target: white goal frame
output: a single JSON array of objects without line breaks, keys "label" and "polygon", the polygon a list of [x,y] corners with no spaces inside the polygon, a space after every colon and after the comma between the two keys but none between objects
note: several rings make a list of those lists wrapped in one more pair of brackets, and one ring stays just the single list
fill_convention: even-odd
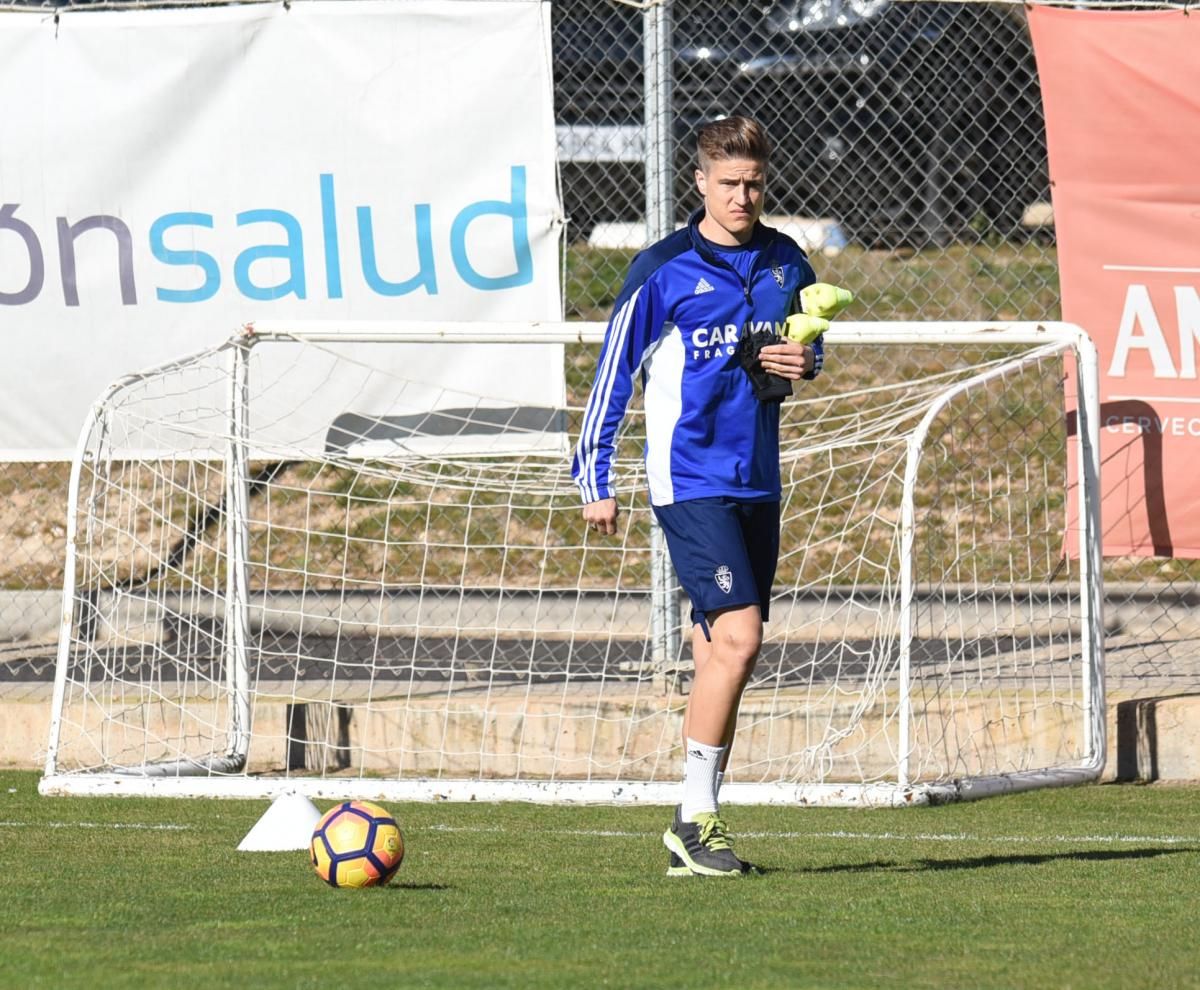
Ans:
[{"label": "white goal frame", "polygon": [[[934,402],[909,440],[901,524],[899,664],[900,693],[899,744],[891,782],[796,784],[731,782],[723,788],[721,801],[734,804],[905,806],[974,798],[1041,787],[1069,785],[1098,779],[1104,767],[1106,744],[1099,499],[1099,427],[1098,359],[1093,343],[1080,327],[1060,322],[838,323],[826,334],[827,346],[891,344],[1030,344],[1033,349],[952,386]],[[925,434],[940,410],[963,391],[1051,353],[1073,361],[1078,390],[1075,447],[1078,497],[1082,701],[1078,731],[1083,743],[1083,758],[1073,764],[930,783],[913,781],[909,765],[912,712],[908,689],[913,628],[913,493]],[[70,480],[62,621],[45,767],[39,790],[44,794],[113,794],[194,797],[267,798],[290,792],[314,797],[430,801],[434,800],[668,804],[677,801],[678,784],[671,781],[523,780],[272,776],[243,774],[252,735],[247,639],[250,593],[247,585],[248,413],[246,402],[247,354],[261,340],[544,344],[601,342],[603,323],[490,324],[401,322],[305,323],[258,322],[228,343],[229,375],[226,503],[229,508],[226,549],[229,565],[225,592],[228,747],[224,756],[206,761],[183,760],[136,770],[75,772],[60,767],[59,756],[74,614],[81,468],[87,440],[107,400],[121,389],[162,371],[161,367],[121,379],[93,405],[83,429]],[[669,569],[657,566],[653,638],[656,657],[676,652],[680,625],[671,597],[658,587]]]}]

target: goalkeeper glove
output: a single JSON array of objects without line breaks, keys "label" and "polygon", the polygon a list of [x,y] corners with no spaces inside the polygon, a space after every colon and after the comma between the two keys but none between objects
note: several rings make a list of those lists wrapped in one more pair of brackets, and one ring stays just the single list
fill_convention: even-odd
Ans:
[{"label": "goalkeeper glove", "polygon": [[785,318],[784,335],[788,340],[796,343],[807,344],[829,329],[830,323],[828,319],[803,313],[798,313]]},{"label": "goalkeeper glove", "polygon": [[751,381],[756,398],[760,401],[768,403],[778,403],[792,395],[792,384],[790,380],[764,370],[761,363],[760,354],[763,347],[779,343],[782,339],[771,330],[761,329],[757,331],[751,331],[747,328],[739,338],[737,350],[739,361]]},{"label": "goalkeeper glove", "polygon": [[826,320],[832,320],[853,302],[854,296],[849,290],[826,283],[814,283],[800,290],[799,295],[803,313]]},{"label": "goalkeeper glove", "polygon": [[784,336],[795,343],[808,344],[829,329],[831,320],[843,311],[855,298],[849,290],[826,283],[815,283],[800,290],[799,297],[802,312],[791,315],[785,321]]},{"label": "goalkeeper glove", "polygon": [[760,401],[778,403],[792,394],[792,383],[788,380],[765,371],[762,367],[759,353],[763,347],[778,343],[785,339],[799,344],[810,344],[829,328],[831,319],[845,309],[854,299],[849,290],[826,283],[815,283],[799,291],[799,299],[803,312],[786,317],[782,338],[770,331],[744,332],[739,340],[738,357],[754,388],[755,394]]}]

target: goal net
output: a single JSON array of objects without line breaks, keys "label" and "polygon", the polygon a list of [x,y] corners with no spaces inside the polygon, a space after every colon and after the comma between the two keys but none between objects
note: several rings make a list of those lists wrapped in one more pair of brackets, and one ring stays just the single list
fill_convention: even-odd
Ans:
[{"label": "goal net", "polygon": [[[641,413],[635,398],[619,441],[616,469],[624,512],[615,538],[584,528],[566,440],[577,433],[603,328],[596,324],[432,327],[420,324],[259,326],[220,346],[117,383],[92,408],[72,470],[64,609],[43,792],[263,796],[292,791],[331,798],[675,802],[682,765],[681,723],[690,685],[690,628],[644,496]],[[1095,778],[1105,752],[1098,542],[1096,356],[1086,335],[1065,324],[841,324],[828,333],[826,371],[782,407],[782,550],[763,650],[743,700],[723,802],[913,804]],[[419,388],[381,354],[405,343],[438,339],[450,363],[478,340],[565,344],[567,403],[538,419],[481,394],[403,421],[364,412],[359,397]]]}]

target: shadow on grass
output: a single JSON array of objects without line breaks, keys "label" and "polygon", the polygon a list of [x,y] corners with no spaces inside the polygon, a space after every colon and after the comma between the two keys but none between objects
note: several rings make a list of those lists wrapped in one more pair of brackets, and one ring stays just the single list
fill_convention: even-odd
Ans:
[{"label": "shadow on grass", "polygon": [[796,869],[795,873],[810,874],[869,872],[883,871],[896,872],[978,869],[1010,865],[1038,865],[1054,861],[1094,862],[1145,859],[1174,854],[1200,852],[1200,848],[1194,847],[1157,848],[1122,850],[1096,850],[1040,854],[999,855],[962,858],[940,859],[927,858],[907,861],[881,860],[865,863]]},{"label": "shadow on grass", "polygon": [[449,885],[436,883],[393,882],[387,885],[384,889],[393,890],[422,891],[444,891],[452,889]]},{"label": "shadow on grass", "polygon": [[1167,638],[1163,636],[1153,640],[1139,640],[1130,643],[1105,646],[1105,653],[1131,652],[1135,650],[1147,650],[1152,647],[1170,646],[1182,643],[1186,641],[1183,637]]}]

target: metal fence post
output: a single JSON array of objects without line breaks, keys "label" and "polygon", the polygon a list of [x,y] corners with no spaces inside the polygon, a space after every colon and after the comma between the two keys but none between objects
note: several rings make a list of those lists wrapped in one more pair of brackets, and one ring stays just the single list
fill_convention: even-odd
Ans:
[{"label": "metal fence post", "polygon": [[[652,243],[668,235],[674,228],[673,178],[674,158],[672,127],[672,55],[671,0],[646,7],[643,18],[645,168],[645,215],[647,243]],[[652,587],[652,664],[655,684],[665,692],[680,653],[680,614],[675,575],[667,553],[665,538],[656,521],[651,519]]]},{"label": "metal fence post", "polygon": [[672,58],[671,1],[664,0],[646,7],[643,17],[645,165],[645,202],[647,243],[652,243],[668,235],[674,228],[673,178],[672,91],[673,87]]}]

